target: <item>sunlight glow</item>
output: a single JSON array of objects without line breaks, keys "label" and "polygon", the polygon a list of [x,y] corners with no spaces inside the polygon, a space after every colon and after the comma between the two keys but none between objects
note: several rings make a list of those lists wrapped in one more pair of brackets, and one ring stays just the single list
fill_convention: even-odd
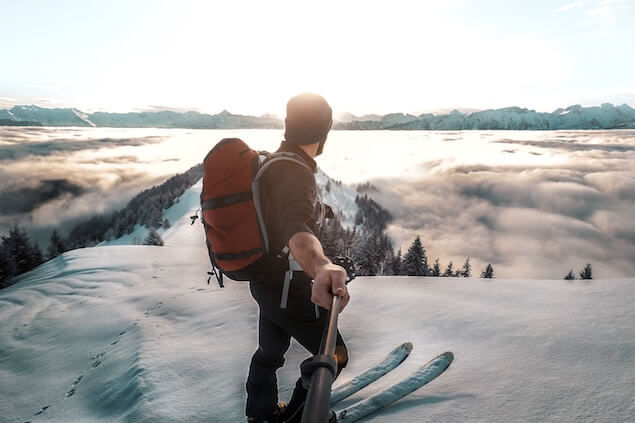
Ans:
[{"label": "sunlight glow", "polygon": [[522,4],[459,1],[326,1],[316,2],[279,1],[265,2],[240,0],[231,2],[185,1],[114,1],[107,3],[66,2],[59,4],[43,1],[8,6],[0,33],[1,62],[0,105],[34,103],[50,107],[77,107],[86,111],[123,111],[154,108],[186,109],[218,114],[223,109],[242,114],[284,113],[286,99],[302,91],[317,91],[328,99],[335,111],[357,113],[423,112],[456,107],[491,108],[515,105],[546,111],[576,103],[628,102],[635,99],[633,45],[632,8],[627,1],[606,2],[595,0],[574,3],[543,1]]}]

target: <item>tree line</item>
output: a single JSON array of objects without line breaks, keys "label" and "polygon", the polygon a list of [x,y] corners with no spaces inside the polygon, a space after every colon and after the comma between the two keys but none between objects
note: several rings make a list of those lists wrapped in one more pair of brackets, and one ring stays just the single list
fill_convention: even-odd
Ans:
[{"label": "tree line", "polygon": [[[318,230],[317,235],[323,246],[326,255],[331,258],[342,255],[353,258],[358,275],[367,276],[383,275],[390,276],[396,275],[415,276],[463,277],[472,277],[472,269],[469,256],[461,267],[455,268],[451,260],[443,270],[438,258],[430,265],[426,251],[419,236],[417,236],[404,255],[400,249],[396,254],[391,240],[384,232],[392,217],[389,212],[365,194],[356,196],[355,203],[359,207],[355,217],[353,230],[342,227],[340,215],[330,219]],[[483,278],[494,278],[494,269],[490,263],[480,275]]]},{"label": "tree line", "polygon": [[201,163],[180,174],[175,175],[162,184],[145,190],[137,195],[122,209],[111,213],[94,216],[75,225],[70,231],[69,236],[64,239],[55,228],[52,232],[45,255],[35,242],[31,242],[25,228],[15,224],[7,236],[1,236],[0,249],[0,289],[9,286],[13,277],[31,270],[46,261],[54,258],[68,250],[96,245],[100,242],[118,238],[134,231],[135,225],[143,225],[149,228],[150,232],[143,243],[157,245],[162,245],[162,241],[156,230],[161,227],[168,229],[171,223],[162,217],[163,211],[175,203],[182,194],[203,176],[203,167]]},{"label": "tree line", "polygon": [[[579,273],[579,278],[583,280],[589,280],[593,279],[592,265],[588,262],[584,267]],[[565,274],[564,280],[575,280],[576,278],[575,274],[574,274],[572,268],[566,276]]]}]

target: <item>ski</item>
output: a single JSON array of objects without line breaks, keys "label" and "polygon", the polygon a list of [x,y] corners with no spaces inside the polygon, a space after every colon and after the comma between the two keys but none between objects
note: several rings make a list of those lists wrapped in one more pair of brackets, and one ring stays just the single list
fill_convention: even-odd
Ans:
[{"label": "ski", "polygon": [[347,423],[354,422],[379,410],[392,404],[406,396],[435,379],[445,371],[453,361],[454,357],[452,352],[444,352],[421,367],[405,379],[381,391],[342,410],[337,413],[337,423]]},{"label": "ski", "polygon": [[332,390],[330,403],[332,405],[352,395],[393,370],[403,362],[408,357],[411,352],[413,347],[409,341],[398,346],[392,351],[382,360],[376,363],[366,370],[349,381],[339,386]]}]

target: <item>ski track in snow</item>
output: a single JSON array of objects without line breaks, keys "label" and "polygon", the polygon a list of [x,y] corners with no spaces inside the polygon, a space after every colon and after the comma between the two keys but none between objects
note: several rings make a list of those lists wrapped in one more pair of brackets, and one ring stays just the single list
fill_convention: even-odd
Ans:
[{"label": "ski track in snow", "polygon": [[[122,422],[135,421],[244,422],[244,384],[251,356],[257,347],[257,309],[245,283],[227,283],[224,289],[205,283],[209,266],[200,223],[191,226],[188,216],[197,209],[196,187],[172,208],[172,227],[163,234],[166,247],[119,245],[73,250],[20,277],[17,284],[0,292],[0,422]],[[340,319],[340,327],[349,348],[350,361],[336,385],[351,379],[403,341],[411,341],[415,349],[399,368],[336,405],[342,409],[400,380],[443,351],[452,350],[456,358],[450,369],[436,380],[397,403],[360,422],[522,422],[633,421],[635,388],[635,279],[582,281],[484,280],[473,278],[359,277],[350,286],[352,300]],[[278,375],[282,401],[287,399],[297,378],[299,364],[309,354],[294,342]]]}]

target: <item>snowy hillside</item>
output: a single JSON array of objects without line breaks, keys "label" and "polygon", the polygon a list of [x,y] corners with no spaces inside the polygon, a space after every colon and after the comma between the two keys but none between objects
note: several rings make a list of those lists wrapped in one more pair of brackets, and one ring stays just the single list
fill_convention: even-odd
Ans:
[{"label": "snowy hillside", "polygon": [[[358,210],[355,199],[358,194],[356,190],[349,186],[338,183],[331,178],[318,167],[318,171],[316,175],[316,181],[321,197],[322,202],[332,207],[334,213],[338,215],[343,226],[347,228],[352,229],[355,224],[355,216]],[[327,184],[329,188],[327,190]]]},{"label": "snowy hillside", "polygon": [[[200,223],[191,226],[188,217],[197,207],[200,184],[191,188],[165,214],[173,226],[162,234],[166,246],[110,245],[71,251],[18,278],[18,283],[0,292],[0,422],[90,422],[137,421],[244,422],[244,383],[251,354],[256,350],[257,308],[245,283],[228,283],[224,290],[206,282],[209,265]],[[434,382],[365,422],[492,422],[630,421],[635,414],[635,387],[635,279],[586,281],[486,280],[457,278],[359,277],[350,286],[352,302],[340,318],[340,327],[349,346],[351,362],[340,377],[344,382],[405,340],[414,343],[414,353],[395,372],[340,404],[342,408],[402,378],[424,362],[446,349],[456,353],[451,369]],[[281,399],[287,400],[298,373],[298,365],[308,354],[294,343],[280,372]],[[338,196],[333,182],[330,191],[345,205],[347,196]],[[134,236],[143,238],[143,228]],[[321,174],[319,185],[326,184]]]},{"label": "snowy hillside", "polygon": [[[118,421],[189,422],[243,422],[244,382],[250,357],[256,347],[257,309],[244,283],[229,283],[225,290],[205,283],[207,257],[203,248],[134,246],[93,247],[69,252],[21,278],[20,283],[0,292],[0,318],[3,324],[0,334],[0,409],[3,422],[43,421],[64,422]],[[347,380],[406,339],[416,347],[410,358],[392,375],[361,391],[341,406],[351,403],[402,377],[439,352],[452,349],[457,359],[448,372],[431,384],[365,422],[548,421],[630,421],[635,414],[633,402],[635,370],[635,279],[586,282],[454,279],[393,277],[385,278],[359,278],[350,287],[353,300],[339,323],[350,349],[351,362],[340,378]],[[295,343],[280,374],[281,399],[287,399],[301,360],[308,355]]]},{"label": "snowy hillside", "polygon": [[44,108],[32,105],[30,106],[16,106],[9,110],[0,110],[0,119],[5,119],[8,121],[30,122],[45,126],[95,126],[88,119],[88,115],[76,109],[64,108]]}]

